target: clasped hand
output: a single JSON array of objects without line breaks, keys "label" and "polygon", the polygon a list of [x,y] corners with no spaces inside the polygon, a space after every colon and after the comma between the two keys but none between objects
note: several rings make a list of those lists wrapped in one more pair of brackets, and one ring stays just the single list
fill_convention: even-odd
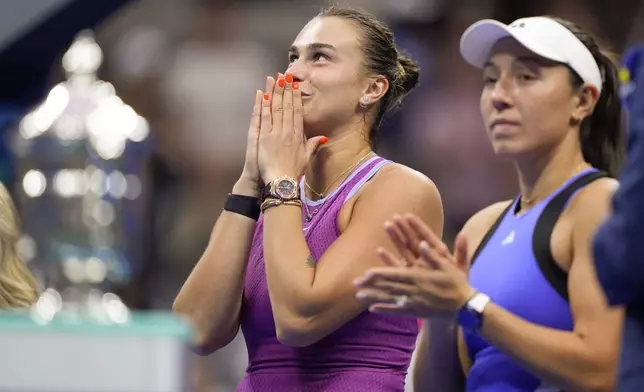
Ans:
[{"label": "clasped hand", "polygon": [[[447,247],[431,229],[419,218],[410,214],[403,217],[397,216],[385,224],[385,229],[396,247],[402,259],[383,248],[378,249],[378,255],[387,266],[367,270],[363,276],[358,278],[354,283],[358,287],[357,298],[369,303],[371,312],[400,314],[421,318],[452,316],[462,308],[475,291],[468,283],[468,275],[467,244],[462,233],[457,237],[454,254],[450,253]],[[401,304],[399,298],[404,298]]]},{"label": "clasped hand", "polygon": [[301,93],[298,82],[294,82],[292,75],[288,73],[284,75],[279,74],[273,90],[265,93],[262,100],[258,144],[258,166],[262,182],[266,184],[278,177],[285,176],[296,178],[302,175],[311,157],[319,145],[326,141],[326,137],[315,137],[307,140],[304,134],[304,112]]}]

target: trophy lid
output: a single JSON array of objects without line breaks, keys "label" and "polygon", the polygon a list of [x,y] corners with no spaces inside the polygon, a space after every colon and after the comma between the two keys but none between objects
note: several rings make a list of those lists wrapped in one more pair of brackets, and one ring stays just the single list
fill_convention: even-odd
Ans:
[{"label": "trophy lid", "polygon": [[99,46],[94,39],[94,34],[89,30],[85,30],[78,34],[76,38],[68,50],[64,55],[62,61],[63,67],[67,73],[72,75],[95,74],[102,63],[103,59],[103,54]]}]

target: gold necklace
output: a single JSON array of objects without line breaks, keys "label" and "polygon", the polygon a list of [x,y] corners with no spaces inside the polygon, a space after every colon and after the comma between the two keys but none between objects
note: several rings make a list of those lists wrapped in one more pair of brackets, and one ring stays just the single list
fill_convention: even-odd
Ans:
[{"label": "gold necklace", "polygon": [[[571,178],[582,170],[584,166],[589,165],[587,164],[589,163],[585,162],[577,166],[568,177],[558,184],[557,188],[558,188]],[[520,198],[520,203],[525,206],[529,206],[533,204],[537,201],[537,197],[528,198],[522,194]]]},{"label": "gold necklace", "polygon": [[[374,152],[372,150],[355,163],[352,165],[339,176],[325,189],[324,193],[326,193],[332,185],[344,175],[348,173],[353,169],[354,169],[369,156]],[[311,221],[313,217],[317,214],[326,201],[322,202],[312,213],[309,209],[308,202],[305,200],[303,200],[304,205],[307,215],[305,219],[307,223]],[[304,178],[304,182],[307,188],[317,195],[320,199],[324,199],[324,194],[317,193],[316,191],[312,189],[306,181],[306,178]]]},{"label": "gold necklace", "polygon": [[341,178],[348,173],[354,169],[361,163],[369,156],[374,152],[370,151],[359,160],[348,168],[333,180],[322,193],[319,193],[312,188],[308,183],[305,178],[304,182],[306,187],[320,199],[324,199],[326,196],[328,190]]}]

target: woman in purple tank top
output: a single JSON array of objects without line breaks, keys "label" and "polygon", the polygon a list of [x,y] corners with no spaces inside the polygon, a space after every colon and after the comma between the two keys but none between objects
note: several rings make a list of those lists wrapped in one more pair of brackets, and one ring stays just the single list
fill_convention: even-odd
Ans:
[{"label": "woman in purple tank top", "polygon": [[438,191],[428,178],[410,169],[376,156],[371,145],[384,114],[397,107],[418,81],[419,71],[415,61],[398,53],[391,30],[368,14],[357,10],[332,7],[320,13],[304,27],[290,47],[287,73],[267,78],[265,91],[256,91],[245,166],[213,230],[210,243],[176,299],[173,309],[189,318],[196,328],[195,349],[206,355],[230,343],[241,326],[250,358],[247,373],[238,388],[238,392],[404,391],[406,373],[418,334],[417,321],[367,312],[365,303],[356,299],[353,279],[369,268],[381,265],[375,247],[395,248],[380,228],[392,214],[414,213],[437,233],[442,232],[442,207]]},{"label": "woman in purple tank top", "polygon": [[611,177],[617,173],[624,152],[617,68],[588,33],[572,23],[553,17],[522,18],[509,25],[487,19],[473,24],[461,37],[461,52],[466,61],[483,70],[481,113],[496,154],[513,161],[517,170],[521,194],[514,200],[497,203],[480,211],[467,222],[457,238],[453,255],[435,232],[414,216],[393,220],[407,241],[398,241],[401,255],[407,260],[415,260],[415,268],[397,267],[396,256],[384,250],[381,257],[393,266],[373,269],[356,282],[362,288],[357,295],[374,304],[371,310],[425,317],[413,370],[416,390],[450,392],[613,391],[624,310],[610,307],[598,283],[591,254],[592,235],[610,210],[610,199],[617,184]]}]

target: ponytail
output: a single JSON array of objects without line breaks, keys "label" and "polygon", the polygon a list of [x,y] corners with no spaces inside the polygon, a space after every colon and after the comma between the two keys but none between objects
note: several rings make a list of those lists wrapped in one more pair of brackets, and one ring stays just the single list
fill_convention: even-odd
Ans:
[{"label": "ponytail", "polygon": [[[613,177],[617,177],[625,157],[625,135],[622,106],[619,93],[620,84],[618,74],[618,68],[611,54],[601,49],[593,36],[574,23],[555,17],[549,17],[569,29],[588,49],[595,59],[603,77],[602,92],[591,115],[582,121],[580,132],[580,139],[583,156],[593,167],[606,172]],[[572,82],[573,88],[580,88],[584,82],[571,68]]]},{"label": "ponytail", "polygon": [[609,56],[602,51],[595,58],[604,76],[602,92],[591,116],[585,119],[582,123],[580,133],[582,151],[585,159],[594,167],[606,172],[614,178],[618,175],[625,157],[625,141],[623,113],[619,92],[619,81],[617,68]]}]

